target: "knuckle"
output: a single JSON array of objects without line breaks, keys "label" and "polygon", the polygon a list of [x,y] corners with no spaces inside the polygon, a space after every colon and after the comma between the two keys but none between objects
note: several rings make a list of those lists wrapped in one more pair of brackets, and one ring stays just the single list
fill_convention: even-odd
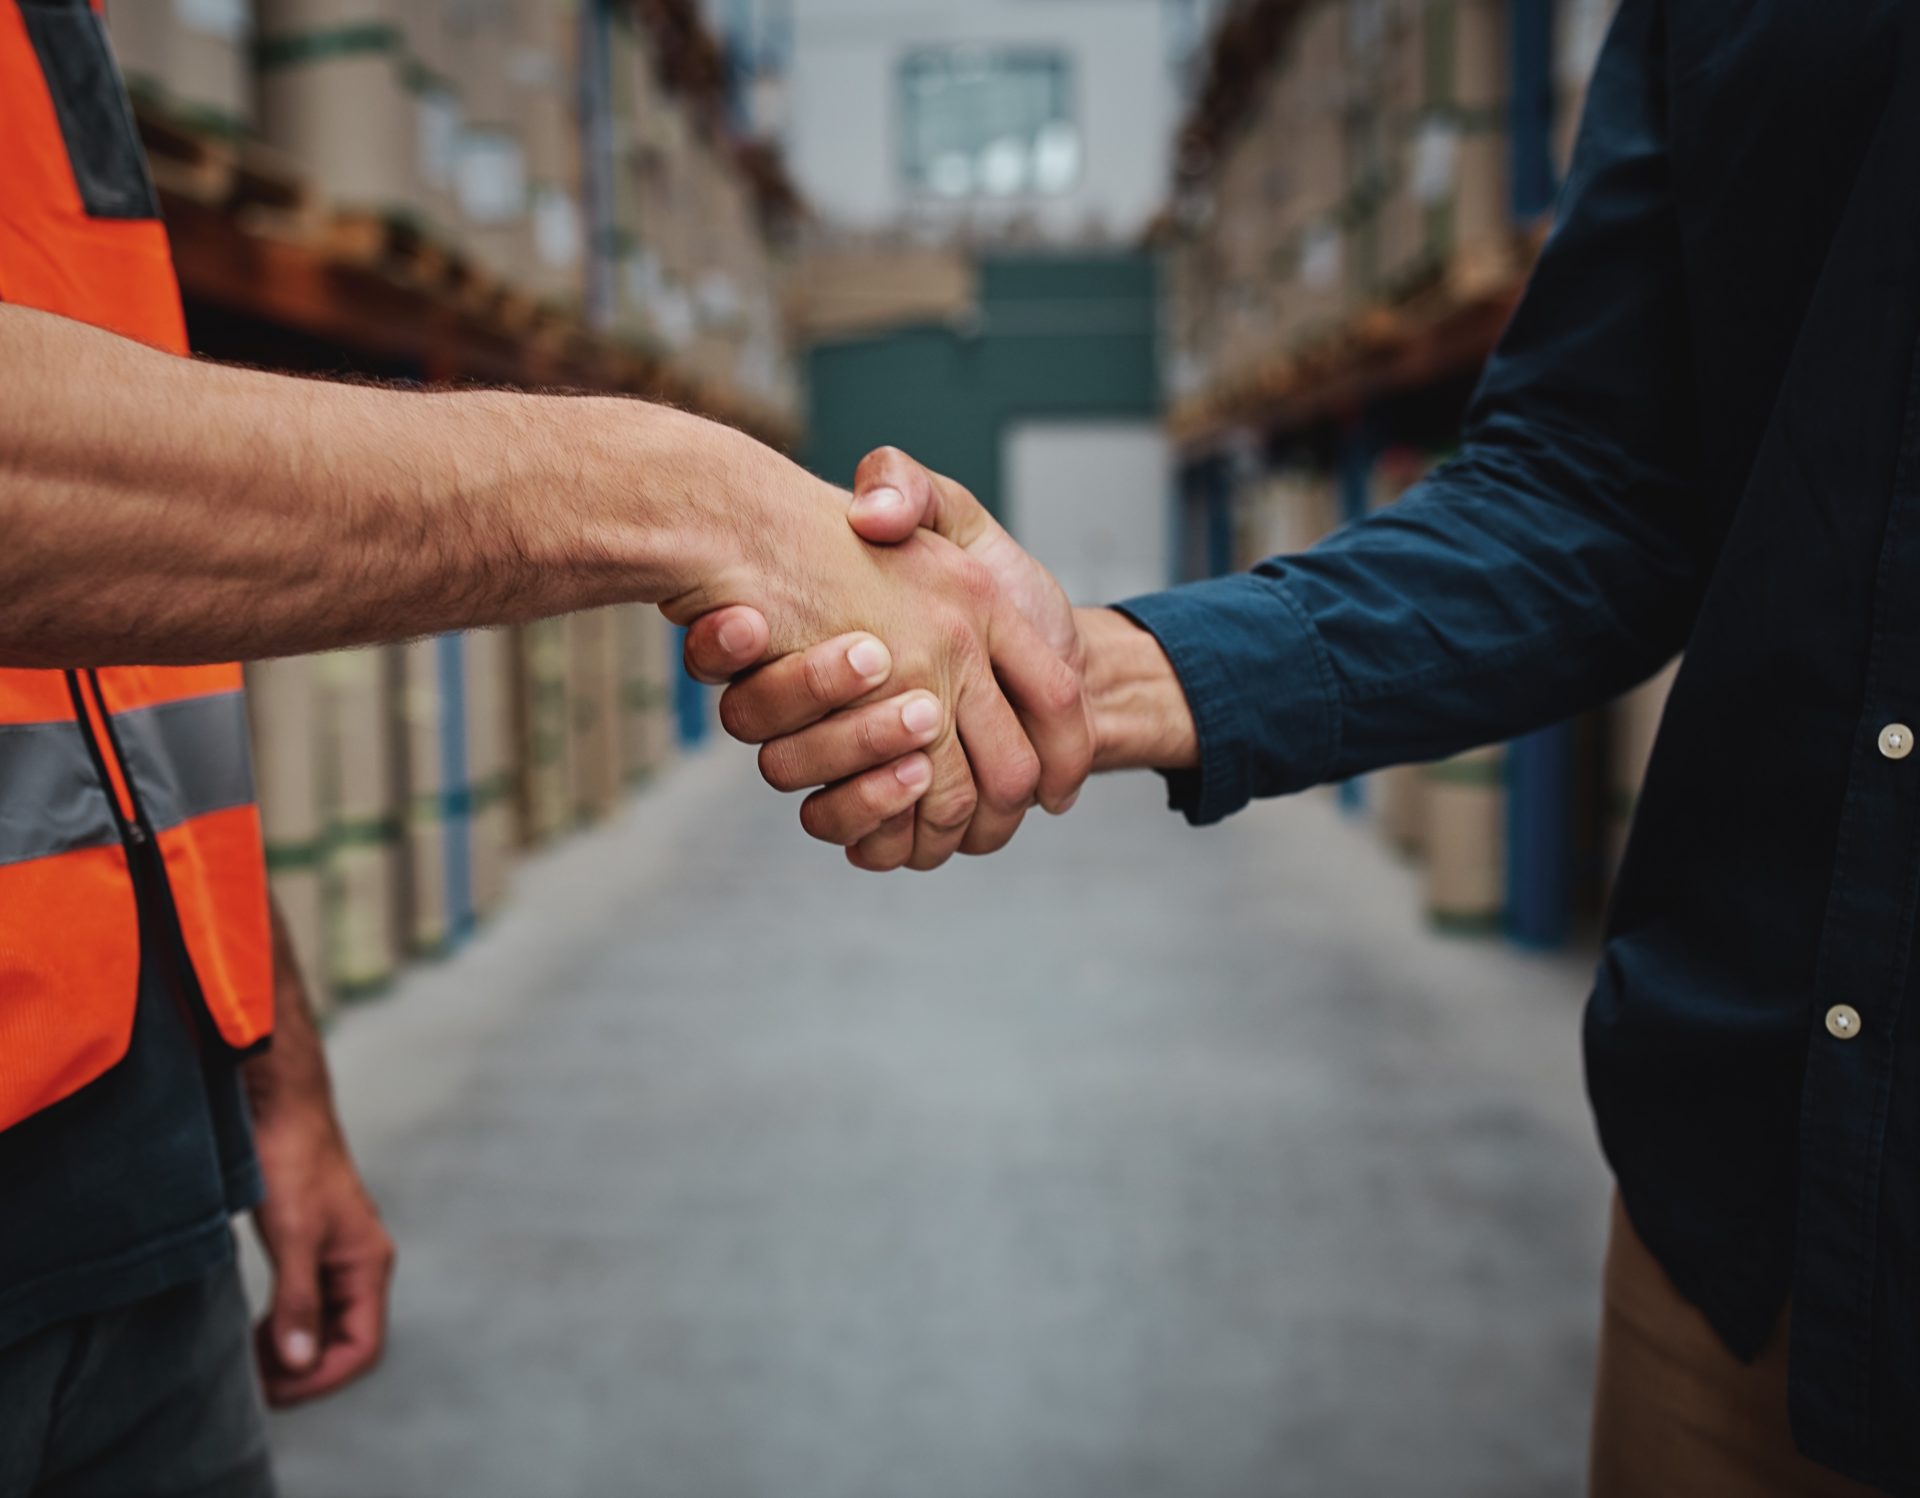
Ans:
[{"label": "knuckle", "polygon": [[938,621],[938,634],[943,654],[949,659],[971,661],[980,651],[979,633],[973,618],[963,611],[951,610],[942,613]]},{"label": "knuckle", "polygon": [[1047,705],[1053,712],[1062,714],[1071,713],[1079,707],[1082,699],[1082,686],[1079,676],[1062,661],[1049,674],[1043,689]]},{"label": "knuckle", "polygon": [[794,744],[791,739],[778,739],[763,745],[759,753],[759,766],[762,776],[771,787],[784,792],[799,789],[800,769]]},{"label": "knuckle", "polygon": [[719,714],[723,729],[735,740],[745,743],[757,742],[755,704],[745,688],[736,686],[722,693],[719,705]]},{"label": "knuckle", "polygon": [[853,738],[857,749],[864,758],[875,758],[887,752],[887,746],[884,740],[883,722],[880,716],[869,713],[855,719],[853,725]]},{"label": "knuckle", "polygon": [[1040,759],[1030,746],[1023,746],[1020,751],[1010,754],[992,770],[992,790],[995,800],[1002,804],[1024,807],[1031,805],[1038,788],[1042,771]]},{"label": "knuckle", "polygon": [[800,815],[803,829],[809,836],[819,841],[837,843],[845,841],[837,832],[837,803],[830,797],[811,798],[803,804]]},{"label": "knuckle", "polygon": [[936,805],[923,808],[920,819],[923,827],[944,837],[961,833],[968,827],[978,810],[979,798],[977,790],[971,785],[944,795]]},{"label": "knuckle", "polygon": [[870,824],[881,823],[897,815],[899,809],[896,803],[898,784],[892,775],[883,773],[867,775],[855,783],[858,788],[860,802]]},{"label": "knuckle", "polygon": [[838,688],[828,657],[817,651],[806,655],[803,664],[803,683],[808,696],[817,704],[824,706],[836,705]]},{"label": "knuckle", "polygon": [[953,564],[955,586],[960,595],[976,605],[989,600],[995,595],[996,585],[992,572],[983,564],[969,556],[961,556]]}]

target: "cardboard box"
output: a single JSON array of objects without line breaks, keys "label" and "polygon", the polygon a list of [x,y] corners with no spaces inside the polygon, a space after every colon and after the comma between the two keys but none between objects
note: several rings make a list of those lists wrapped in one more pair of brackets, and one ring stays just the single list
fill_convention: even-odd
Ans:
[{"label": "cardboard box", "polygon": [[570,728],[568,629],[564,620],[552,619],[520,626],[512,633],[516,736],[518,747],[518,811],[523,842],[530,844],[546,841],[573,824],[572,734]]},{"label": "cardboard box", "polygon": [[1379,224],[1378,280],[1388,296],[1441,274],[1459,279],[1466,290],[1508,267],[1512,236],[1508,102],[1507,0],[1425,0],[1393,30],[1388,74],[1388,173]]},{"label": "cardboard box", "polygon": [[323,871],[326,855],[327,816],[320,750],[322,739],[320,690],[313,659],[301,657],[250,664],[246,669],[247,696],[252,733],[255,781],[271,890],[284,920],[316,1014],[324,1015],[330,1008],[326,897]]},{"label": "cardboard box", "polygon": [[596,609],[573,615],[566,620],[569,655],[568,669],[569,729],[572,742],[573,804],[576,817],[583,822],[602,819],[618,807],[623,796],[624,762],[621,746],[621,669],[616,609]]},{"label": "cardboard box", "polygon": [[399,801],[405,810],[402,849],[403,882],[398,892],[399,920],[408,950],[425,955],[439,955],[448,949],[454,936],[450,912],[447,805],[456,788],[447,781],[439,641],[429,638],[397,647],[395,707],[401,744]]},{"label": "cardboard box", "polygon": [[115,0],[108,10],[109,35],[130,90],[154,98],[178,118],[215,134],[243,135],[252,129],[255,116],[252,61],[253,8],[248,0]]},{"label": "cardboard box", "polygon": [[1506,790],[1504,782],[1505,748],[1490,746],[1426,767],[1426,901],[1430,918],[1441,928],[1464,931],[1497,930],[1504,911],[1506,888]]},{"label": "cardboard box", "polygon": [[632,605],[618,610],[622,683],[621,745],[624,778],[630,786],[641,783],[658,773],[670,759],[674,742],[672,683],[678,665],[671,655],[671,630],[657,609],[647,605]]},{"label": "cardboard box", "polygon": [[1618,699],[1607,711],[1609,781],[1607,815],[1607,847],[1610,872],[1617,872],[1624,853],[1644,778],[1680,663],[1675,661],[1652,679]]},{"label": "cardboard box", "polygon": [[1406,855],[1419,857],[1427,848],[1429,807],[1428,779],[1425,767],[1411,765],[1388,768],[1370,777],[1370,783],[1376,788],[1381,832],[1391,845]]},{"label": "cardboard box", "polygon": [[472,901],[477,918],[485,919],[498,911],[506,898],[514,848],[520,839],[514,789],[516,770],[516,736],[514,727],[512,637],[506,630],[475,631],[466,637],[467,675],[467,741],[471,786],[472,828]]},{"label": "cardboard box", "polygon": [[1554,15],[1555,73],[1555,112],[1553,150],[1557,171],[1564,178],[1570,162],[1591,76],[1617,5],[1617,0],[1556,0]]},{"label": "cardboard box", "polygon": [[363,0],[260,0],[259,87],[261,134],[268,143],[285,152],[336,205],[353,210],[420,215],[427,198],[413,144],[420,128],[408,83],[407,10],[397,3],[373,4]]},{"label": "cardboard box", "polygon": [[392,652],[386,647],[332,653],[318,660],[322,686],[322,738],[329,811],[326,870],[328,889],[327,969],[335,992],[344,998],[377,991],[389,984],[397,971],[400,953],[398,840],[400,831],[396,738],[391,711]]}]

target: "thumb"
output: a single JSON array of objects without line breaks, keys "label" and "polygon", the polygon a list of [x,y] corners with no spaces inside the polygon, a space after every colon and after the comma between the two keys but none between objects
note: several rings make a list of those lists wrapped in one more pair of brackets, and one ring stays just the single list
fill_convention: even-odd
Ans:
[{"label": "thumb", "polygon": [[850,524],[863,539],[876,544],[893,544],[906,540],[919,527],[931,530],[965,548],[994,522],[966,488],[933,472],[897,448],[883,447],[866,456],[856,473],[854,499],[849,511]]},{"label": "thumb", "polygon": [[320,1353],[319,1334],[321,1315],[317,1245],[284,1245],[276,1257],[274,1293],[266,1327],[275,1356],[283,1369],[290,1372],[305,1372],[313,1366]]},{"label": "thumb", "polygon": [[743,606],[729,606],[701,616],[688,626],[683,649],[686,670],[697,680],[711,684],[727,682],[763,661],[769,648],[770,632],[765,618],[756,610]]}]

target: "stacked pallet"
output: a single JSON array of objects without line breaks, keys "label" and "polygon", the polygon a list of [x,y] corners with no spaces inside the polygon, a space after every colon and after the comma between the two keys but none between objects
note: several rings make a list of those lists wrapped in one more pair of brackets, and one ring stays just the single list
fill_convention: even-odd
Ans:
[{"label": "stacked pallet", "polygon": [[[591,257],[607,256],[620,294],[613,332],[625,346],[611,361],[664,394],[767,434],[788,435],[798,426],[799,386],[781,297],[785,270],[771,224],[798,211],[791,189],[771,159],[739,148],[726,131],[716,44],[690,45],[686,7],[617,5],[608,10],[604,47],[575,0],[115,0],[110,19],[127,74],[153,127],[180,137],[189,166],[214,145],[262,143],[295,172],[315,222],[278,222],[276,231],[311,238],[335,257],[376,269],[550,348],[580,334]],[[589,234],[587,80],[605,74],[612,87],[612,226]]]},{"label": "stacked pallet", "polygon": [[107,11],[117,54],[127,85],[134,96],[163,105],[180,119],[221,137],[242,136],[253,127],[255,115],[251,58],[254,18],[251,0],[114,0]]},{"label": "stacked pallet", "polygon": [[445,955],[502,908],[518,849],[615,813],[632,787],[664,766],[674,742],[668,629],[654,608],[624,606],[508,630],[450,634],[411,643],[250,665],[247,672],[259,798],[272,888],[315,996],[356,997],[387,988],[407,959]]},{"label": "stacked pallet", "polygon": [[572,806],[575,819],[584,824],[604,818],[619,804],[624,788],[624,755],[622,750],[620,637],[615,609],[599,609],[576,614],[567,619],[567,696],[571,742]]},{"label": "stacked pallet", "polygon": [[506,900],[514,854],[520,840],[517,794],[518,765],[513,692],[512,634],[504,630],[478,631],[466,636],[465,733],[470,789],[471,907],[475,920],[484,920],[497,913]]},{"label": "stacked pallet", "polygon": [[1381,25],[1377,49],[1381,131],[1386,144],[1377,215],[1377,257],[1372,280],[1360,287],[1363,294],[1389,299],[1442,281],[1464,291],[1511,274],[1516,249],[1510,183],[1510,72],[1507,47],[1510,18],[1507,0],[1427,0],[1396,8]]},{"label": "stacked pallet", "polygon": [[657,609],[630,607],[618,610],[620,640],[620,736],[623,776],[630,787],[642,784],[663,769],[672,752],[674,740],[672,685],[678,666],[671,656],[671,631]]},{"label": "stacked pallet", "polygon": [[343,998],[375,993],[389,985],[399,969],[403,949],[401,833],[402,809],[396,726],[391,715],[395,658],[390,648],[366,648],[327,655],[318,662],[321,683],[319,748],[328,812],[324,861],[326,892],[326,971],[332,990]]},{"label": "stacked pallet", "polygon": [[520,765],[518,780],[518,813],[526,841],[533,844],[555,837],[572,825],[574,809],[571,714],[569,694],[570,632],[565,620],[543,620],[513,631],[513,687],[515,735]]},{"label": "stacked pallet", "polygon": [[262,138],[300,164],[316,187],[340,209],[353,214],[415,219],[427,195],[414,145],[417,130],[408,69],[415,14],[391,0],[259,0],[258,88]]},{"label": "stacked pallet", "polygon": [[[1443,321],[1459,309],[1512,296],[1537,241],[1536,226],[1516,220],[1511,165],[1515,157],[1510,0],[1248,0],[1230,11],[1216,44],[1211,74],[1183,138],[1181,178],[1160,236],[1168,251],[1168,381],[1178,430],[1195,435],[1272,412],[1287,391],[1323,380],[1329,360],[1367,357],[1394,336]],[[1594,57],[1615,0],[1555,0],[1554,35],[1552,150],[1563,168]]]},{"label": "stacked pallet", "polygon": [[313,660],[300,658],[252,664],[245,673],[253,738],[255,777],[270,885],[317,1011],[326,1013],[331,995],[327,909],[324,875],[328,828],[326,782],[323,772],[320,684]]}]

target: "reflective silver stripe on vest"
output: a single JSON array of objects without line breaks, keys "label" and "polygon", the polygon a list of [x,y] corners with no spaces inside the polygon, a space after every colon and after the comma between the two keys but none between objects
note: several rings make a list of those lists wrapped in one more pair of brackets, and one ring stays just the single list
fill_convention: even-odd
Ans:
[{"label": "reflective silver stripe on vest", "polygon": [[250,804],[255,799],[244,697],[237,691],[170,702],[114,714],[111,724],[132,783],[151,824],[157,832],[210,813]]},{"label": "reflective silver stripe on vest", "polygon": [[86,848],[118,843],[119,835],[112,809],[78,724],[72,721],[0,726],[0,865],[17,863]]}]

